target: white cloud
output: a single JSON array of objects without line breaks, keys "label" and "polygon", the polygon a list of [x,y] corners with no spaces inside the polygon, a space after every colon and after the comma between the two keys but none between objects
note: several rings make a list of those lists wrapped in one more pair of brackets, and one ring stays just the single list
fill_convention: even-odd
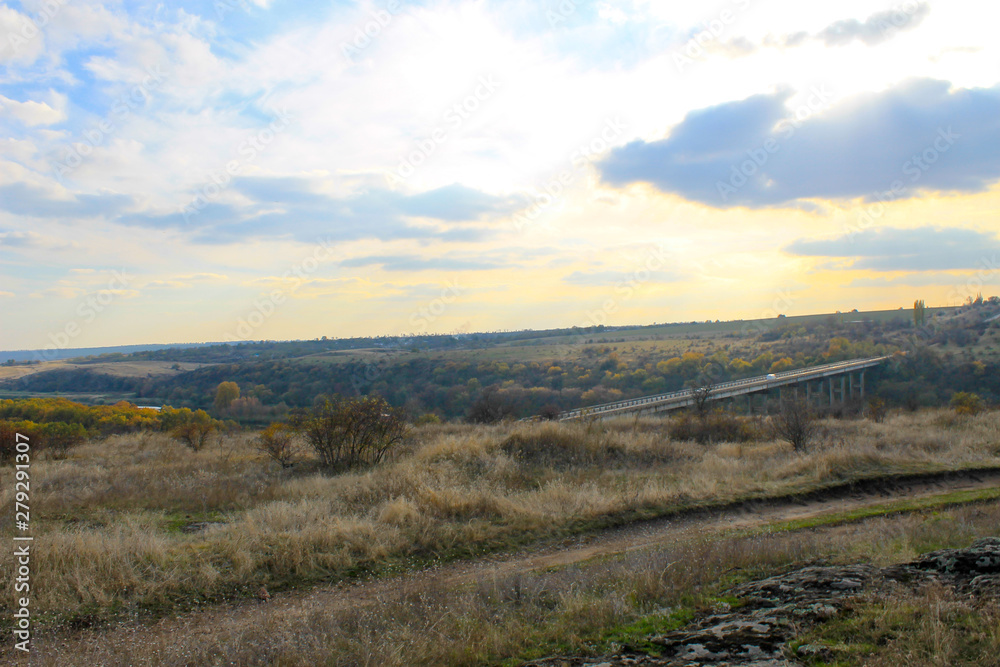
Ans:
[{"label": "white cloud", "polygon": [[22,102],[0,95],[0,116],[13,118],[30,127],[41,125],[51,125],[64,121],[67,117],[64,109],[57,109],[44,102],[30,100]]},{"label": "white cloud", "polygon": [[[0,182],[31,184],[52,216],[30,218],[33,234],[77,244],[59,256],[65,266],[139,265],[145,287],[204,287],[206,305],[190,321],[192,330],[219,314],[222,297],[257,275],[278,275],[303,257],[303,245],[286,239],[265,245],[234,221],[234,247],[191,245],[192,228],[126,227],[114,223],[115,212],[174,215],[229,162],[240,157],[241,144],[267,126],[275,108],[288,107],[294,122],[249,161],[214,203],[245,208],[249,179],[307,179],[325,196],[355,206],[378,203],[378,198],[351,198],[386,186],[384,177],[440,127],[447,135],[397,192],[410,195],[456,184],[497,196],[532,192],[570,168],[574,179],[536,225],[518,231],[507,219],[491,220],[490,239],[365,239],[338,244],[337,257],[484,257],[498,243],[528,248],[539,243],[557,245],[548,278],[558,293],[565,273],[613,271],[616,265],[581,266],[583,257],[599,257],[623,237],[643,242],[667,239],[683,259],[675,270],[687,275],[687,262],[719,256],[722,267],[697,281],[716,297],[698,295],[702,303],[729,303],[730,292],[768,293],[768,285],[792,284],[811,260],[781,255],[776,249],[788,244],[776,227],[814,235],[825,222],[793,212],[715,211],[637,186],[621,192],[602,187],[591,165],[572,166],[573,153],[599,135],[607,120],[620,117],[626,128],[615,144],[660,138],[690,111],[787,89],[803,91],[824,83],[839,97],[888,91],[907,78],[933,78],[959,88],[997,85],[998,46],[993,37],[998,9],[968,0],[934,4],[930,20],[873,48],[857,40],[836,49],[810,38],[797,47],[759,49],[734,61],[732,51],[708,54],[689,71],[679,73],[669,51],[730,8],[737,15],[719,43],[761,45],[768,35],[816,34],[835,22],[854,19],[861,28],[872,14],[888,7],[861,0],[828,3],[728,0],[715,6],[638,0],[581,4],[566,23],[551,29],[538,2],[466,3],[441,0],[408,4],[349,62],[341,49],[385,2],[374,0],[328,10],[328,19],[276,16],[257,10],[221,19],[210,5],[201,18],[164,5],[69,1],[17,55],[0,50],[0,63],[7,66],[0,122],[16,130],[0,141]],[[163,66],[168,79],[108,132],[59,188],[53,186],[51,163],[111,113],[113,101],[141,81],[152,66]],[[318,275],[301,295],[343,295],[347,310],[393,286]],[[500,86],[456,127],[444,115],[474,91],[481,76],[495,76]],[[9,233],[29,224],[23,207],[0,215],[4,251],[43,240]],[[0,5],[0,36],[42,10],[44,0],[30,0],[22,13]],[[496,300],[496,316],[476,324],[517,324],[533,305]],[[371,320],[340,317],[335,326],[357,330],[396,324],[372,307]],[[104,191],[122,196],[117,208],[92,202],[91,216],[73,215],[83,195],[95,197]],[[48,279],[4,285],[20,294],[73,288]],[[336,232],[337,221],[319,217],[311,222],[288,217],[289,236],[311,224]],[[752,271],[723,270],[759,250],[761,264]],[[156,298],[181,308],[191,292],[160,291]],[[142,315],[127,323],[120,336],[160,335],[126,333],[154,325]],[[31,91],[50,88],[69,92],[67,105]],[[356,280],[368,281],[385,268],[358,266]],[[286,8],[269,0],[251,0],[256,7],[277,13]],[[247,15],[258,22],[253,35],[237,34]],[[281,330],[294,337],[308,315]],[[964,210],[966,199],[955,199],[955,218]],[[17,192],[21,205],[32,189]],[[566,324],[580,319],[564,312]]]},{"label": "white cloud", "polygon": [[0,63],[30,63],[35,61],[43,52],[46,46],[44,37],[31,19],[27,16],[5,5],[0,5],[0,36]]}]

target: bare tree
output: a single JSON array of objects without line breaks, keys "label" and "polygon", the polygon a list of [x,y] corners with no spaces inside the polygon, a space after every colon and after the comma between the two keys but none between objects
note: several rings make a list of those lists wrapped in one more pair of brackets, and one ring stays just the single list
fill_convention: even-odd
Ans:
[{"label": "bare tree", "polygon": [[544,420],[557,420],[561,412],[560,408],[553,404],[547,404],[541,408],[538,416]]},{"label": "bare tree", "polygon": [[468,422],[487,424],[496,423],[513,416],[515,412],[515,407],[510,399],[501,391],[497,385],[492,385],[483,389],[479,397],[470,408],[467,416]]},{"label": "bare tree", "polygon": [[705,370],[698,378],[690,383],[689,386],[692,392],[694,402],[693,406],[695,414],[703,421],[708,412],[708,406],[715,384],[714,378],[709,366]]},{"label": "bare tree", "polygon": [[815,434],[817,430],[816,414],[809,402],[798,397],[794,397],[782,403],[780,412],[772,418],[772,427],[777,437],[790,443],[796,451],[803,451]]}]

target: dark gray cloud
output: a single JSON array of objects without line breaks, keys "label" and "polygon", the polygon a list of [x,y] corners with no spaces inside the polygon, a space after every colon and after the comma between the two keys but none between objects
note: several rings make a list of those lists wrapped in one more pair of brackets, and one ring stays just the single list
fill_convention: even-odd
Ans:
[{"label": "dark gray cloud", "polygon": [[917,27],[929,13],[930,9],[926,3],[912,2],[898,6],[900,7],[872,14],[864,21],[853,19],[840,20],[828,26],[815,36],[829,46],[841,46],[857,41],[873,46],[888,40],[901,30],[907,30]]},{"label": "dark gray cloud", "polygon": [[922,227],[911,229],[888,228],[866,230],[834,239],[820,240],[799,239],[785,248],[785,252],[801,256],[844,258],[850,260],[850,268],[890,271],[1000,270],[1000,241],[995,234],[967,229],[946,229],[935,227]]},{"label": "dark gray cloud", "polygon": [[[598,165],[604,181],[618,187],[645,181],[664,191],[719,208],[797,205],[797,200],[809,198],[873,198],[897,185],[900,189],[892,198],[916,197],[921,190],[970,192],[983,190],[1000,176],[1000,88],[951,90],[949,82],[922,79],[907,81],[889,90],[855,96],[825,112],[799,119],[784,105],[791,92],[781,91],[692,112],[663,139],[651,142],[637,141],[616,149]],[[821,108],[822,89],[813,92],[814,106]]]}]

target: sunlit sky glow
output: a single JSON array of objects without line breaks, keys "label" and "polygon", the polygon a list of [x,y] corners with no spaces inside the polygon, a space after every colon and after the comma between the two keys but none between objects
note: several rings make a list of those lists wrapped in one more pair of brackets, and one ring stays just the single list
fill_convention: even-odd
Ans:
[{"label": "sunlit sky glow", "polygon": [[717,2],[447,1],[302,2],[230,0],[153,3],[67,0],[0,4],[0,349],[382,335],[745,318],[905,306],[922,297],[930,306],[958,304],[970,294],[1000,294],[1000,44],[995,37],[1000,5],[969,1],[815,3],[754,0]]}]

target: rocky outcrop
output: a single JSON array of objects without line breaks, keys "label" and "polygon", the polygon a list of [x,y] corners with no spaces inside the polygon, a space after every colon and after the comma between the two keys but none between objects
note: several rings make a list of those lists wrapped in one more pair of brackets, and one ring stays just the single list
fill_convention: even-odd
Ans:
[{"label": "rocky outcrop", "polygon": [[737,610],[701,618],[691,627],[652,639],[652,643],[662,646],[668,660],[660,664],[692,664],[745,665],[760,664],[762,660],[782,665],[785,643],[798,633],[801,628],[836,615],[847,599],[854,596],[870,583],[878,570],[868,566],[812,567],[736,587],[731,592],[741,603]]},{"label": "rocky outcrop", "polygon": [[[729,592],[739,600],[736,607],[703,616],[681,630],[650,638],[650,642],[660,648],[658,656],[627,650],[603,658],[559,657],[529,663],[530,667],[615,667],[637,665],[680,667],[710,666],[717,667],[793,667],[799,664],[789,657],[788,642],[815,624],[839,614],[845,603],[864,591],[889,590],[895,585],[918,586],[934,580],[951,586],[960,592],[978,596],[1000,596],[1000,538],[986,538],[965,549],[951,549],[931,552],[910,563],[881,569],[866,565],[839,567],[811,567],[738,586]],[[823,654],[822,646],[807,645],[798,647],[798,656]]]}]

